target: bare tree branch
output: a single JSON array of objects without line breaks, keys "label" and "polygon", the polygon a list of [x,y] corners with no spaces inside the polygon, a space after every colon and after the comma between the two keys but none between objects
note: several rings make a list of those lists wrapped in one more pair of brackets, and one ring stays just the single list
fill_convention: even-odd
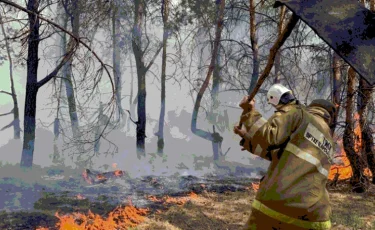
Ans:
[{"label": "bare tree branch", "polygon": [[0,114],[0,116],[4,116],[9,115],[14,113],[14,109],[13,108],[10,112],[2,114]]},{"label": "bare tree branch", "polygon": [[129,110],[125,110],[129,113],[129,117],[132,122],[137,125],[138,123],[139,122],[135,122],[131,117],[131,114]]},{"label": "bare tree branch", "polygon": [[146,68],[146,72],[147,72],[154,62],[157,56],[160,52],[163,46],[161,45],[163,44],[161,44],[155,54],[150,62],[147,66]]},{"label": "bare tree branch", "polygon": [[[90,47],[79,38],[73,35],[73,34],[54,22],[39,15],[15,3],[8,0],[0,0],[0,2],[2,2],[8,5],[10,5],[16,8],[29,14],[33,14],[40,19],[47,22],[52,25],[58,28],[62,31],[68,34],[73,38],[74,38],[76,42],[81,44],[89,50],[101,64],[107,73],[109,77],[110,83],[111,81],[112,92],[113,92],[111,100],[114,100],[115,96],[115,91],[114,84],[108,69],[101,59],[98,56]],[[38,87],[40,87],[50,80],[55,74],[56,67],[54,71],[46,77],[40,81],[38,83]],[[68,56],[65,56],[62,62],[66,61],[67,57]],[[62,64],[64,63],[60,63],[59,66]]]},{"label": "bare tree branch", "polygon": [[0,131],[2,131],[13,126],[15,122],[15,121],[14,119],[11,123],[3,127]]},{"label": "bare tree branch", "polygon": [[13,96],[12,93],[7,92],[2,90],[0,90],[0,93],[9,94],[7,95]]}]

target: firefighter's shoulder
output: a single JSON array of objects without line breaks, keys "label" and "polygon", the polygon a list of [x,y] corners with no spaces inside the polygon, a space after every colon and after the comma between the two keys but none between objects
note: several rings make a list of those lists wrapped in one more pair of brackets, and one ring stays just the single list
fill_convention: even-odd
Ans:
[{"label": "firefighter's shoulder", "polygon": [[295,112],[299,110],[300,109],[301,109],[299,105],[293,104],[289,104],[284,106],[283,106],[276,111],[275,113],[279,113],[281,114],[289,112]]}]

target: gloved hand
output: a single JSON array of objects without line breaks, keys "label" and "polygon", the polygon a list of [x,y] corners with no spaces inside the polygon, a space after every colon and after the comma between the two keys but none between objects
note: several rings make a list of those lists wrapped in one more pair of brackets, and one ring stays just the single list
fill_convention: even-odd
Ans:
[{"label": "gloved hand", "polygon": [[239,125],[235,125],[233,129],[234,133],[240,136],[241,138],[242,136],[242,140],[240,142],[240,146],[242,146],[241,150],[243,151],[246,149],[243,146],[245,142],[245,139],[243,138],[246,133],[246,131],[238,126]]},{"label": "gloved hand", "polygon": [[249,111],[250,111],[254,108],[255,100],[254,98],[252,101],[249,101],[249,96],[244,96],[242,100],[240,101],[239,106],[243,109]]}]

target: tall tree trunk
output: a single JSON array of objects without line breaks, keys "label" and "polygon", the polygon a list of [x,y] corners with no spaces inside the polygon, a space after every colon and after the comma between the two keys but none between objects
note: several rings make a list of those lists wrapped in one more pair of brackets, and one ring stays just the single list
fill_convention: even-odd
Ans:
[{"label": "tall tree trunk", "polygon": [[[281,79],[280,78],[281,57],[281,51],[279,50],[276,55],[274,67],[275,75],[274,83],[280,83]],[[280,11],[278,27],[278,36],[280,36],[284,28],[284,23],[286,11],[286,7],[284,5],[280,7]]]},{"label": "tall tree trunk", "polygon": [[27,76],[26,91],[25,100],[24,123],[24,136],[23,147],[20,166],[26,168],[32,168],[34,150],[35,136],[36,104],[38,88],[37,82],[38,58],[38,50],[40,38],[39,31],[40,22],[36,15],[37,14],[39,5],[37,0],[28,0],[27,7],[28,10],[34,12],[34,14],[28,13],[29,29],[28,45],[27,68]]},{"label": "tall tree trunk", "polygon": [[193,111],[191,125],[191,129],[194,134],[202,138],[212,142],[212,144],[214,155],[214,161],[219,160],[219,158],[222,154],[221,148],[221,144],[223,139],[220,135],[213,130],[213,133],[206,132],[197,128],[197,118],[201,102],[203,95],[209,84],[211,76],[214,70],[216,62],[216,57],[218,56],[218,52],[220,43],[223,26],[223,21],[225,4],[225,0],[216,0],[217,10],[217,22],[215,36],[214,44],[212,52],[210,65],[207,74],[206,78],[202,86],[197,95]]},{"label": "tall tree trunk", "polygon": [[1,13],[0,15],[0,21],[2,32],[4,36],[5,44],[8,58],[9,62],[10,82],[11,82],[11,95],[13,102],[13,111],[12,109],[13,116],[13,120],[11,124],[12,124],[14,131],[14,139],[20,139],[20,127],[19,110],[16,92],[15,89],[13,75],[13,63],[12,58],[10,52],[10,48],[8,40],[5,32],[4,25],[3,23]]},{"label": "tall tree trunk", "polygon": [[96,127],[95,136],[94,153],[97,154],[99,153],[100,147],[100,141],[102,130],[102,124],[101,120],[103,119],[103,105],[101,101],[99,106],[98,113],[98,122]]},{"label": "tall tree trunk", "polygon": [[144,57],[146,50],[142,50],[142,26],[146,8],[144,0],[135,0],[134,3],[135,10],[134,15],[134,22],[132,36],[132,48],[136,63],[138,80],[137,107],[137,111],[138,119],[136,123],[137,126],[136,137],[137,157],[140,159],[143,156],[145,156],[146,120],[146,74],[149,69],[162,49],[162,45],[158,48],[150,62],[146,65],[144,61]]},{"label": "tall tree trunk", "polygon": [[[68,102],[68,106],[71,125],[72,130],[74,139],[78,139],[80,136],[79,128],[79,124],[77,112],[75,96],[72,77],[73,72],[72,67],[72,60],[69,60],[64,67],[63,73],[64,83],[65,81],[66,94]],[[77,37],[79,37],[80,18],[79,0],[72,0],[70,8],[70,17],[72,29],[72,34]],[[66,49],[64,51],[65,54],[67,52],[66,45],[62,48]]]},{"label": "tall tree trunk", "polygon": [[253,69],[250,81],[250,85],[248,89],[248,93],[252,92],[253,88],[254,89],[259,77],[259,71],[260,65],[259,58],[259,54],[258,39],[256,35],[256,26],[255,13],[255,9],[256,3],[255,5],[255,0],[249,0],[249,5],[250,5],[249,9],[250,17],[250,35],[251,47],[253,54]]},{"label": "tall tree trunk", "polygon": [[[113,49],[113,74],[115,82],[116,98],[117,108],[118,106],[117,115],[118,122],[119,121],[123,118],[124,114],[123,109],[121,104],[122,90],[122,76],[120,64],[121,63],[121,59],[120,52],[121,48],[119,45],[119,35],[120,37],[119,28],[119,15],[118,10],[119,12],[119,8],[115,3],[114,5],[112,15],[112,37],[113,45],[112,43]],[[122,122],[125,122],[125,119],[123,119]]]},{"label": "tall tree trunk", "polygon": [[341,63],[340,58],[334,51],[333,58],[333,75],[332,94],[332,102],[336,105],[336,109],[337,109],[332,121],[331,130],[332,136],[334,133],[335,129],[337,125],[336,124],[338,120],[338,116],[339,112],[341,99],[342,85],[341,67]]},{"label": "tall tree trunk", "polygon": [[[135,115],[135,108],[137,100],[137,98],[136,96],[133,101],[133,90],[134,77],[133,68],[132,59],[131,57],[129,58],[130,64],[130,73],[131,77],[130,88],[129,102],[130,112],[131,115]],[[130,122],[127,122],[127,130],[131,129],[130,128]]]},{"label": "tall tree trunk", "polygon": [[[360,119],[360,125],[362,137],[361,144],[361,155],[367,160],[367,164],[372,174],[372,183],[375,183],[375,153],[373,148],[374,142],[373,135],[372,137],[372,132],[369,126],[370,121],[369,118],[370,117],[369,110],[372,101],[373,87],[366,82],[362,77],[359,81],[358,94],[358,112]],[[370,0],[370,9],[373,13],[375,10],[375,0]],[[365,5],[364,2],[361,4]]]},{"label": "tall tree trunk", "polygon": [[137,155],[139,159],[143,156],[145,156],[145,148],[146,116],[146,82],[145,78],[146,72],[146,68],[143,57],[144,53],[142,49],[142,26],[145,8],[143,0],[135,0],[134,3],[135,9],[134,18],[133,33],[132,46],[135,59],[136,63],[138,79],[138,96],[137,94],[138,102],[137,111],[138,119],[137,124],[136,139]]},{"label": "tall tree trunk", "polygon": [[219,105],[219,100],[218,100],[220,84],[221,80],[221,75],[220,66],[221,60],[220,51],[220,47],[216,58],[216,61],[212,75],[212,87],[211,92],[212,102],[210,114],[210,119],[212,122],[212,123],[216,125],[217,123],[217,119],[218,115],[216,110],[218,109]]},{"label": "tall tree trunk", "polygon": [[[67,73],[67,67],[68,66],[64,65],[61,72],[62,78],[59,82],[60,82],[58,89],[59,91],[57,94],[57,106],[56,117],[54,121],[54,149],[52,157],[52,162],[57,164],[60,163],[60,153],[58,147],[58,142],[60,131],[60,120],[59,116],[60,112],[61,98],[63,86],[64,78],[66,77]],[[66,13],[64,13],[63,7],[61,3],[59,5],[60,10],[59,13],[60,13],[59,24],[65,29],[67,28],[68,18]],[[60,56],[63,56],[66,52],[66,43],[67,45],[66,33],[61,33],[63,34],[59,34],[60,38]]]},{"label": "tall tree trunk", "polygon": [[68,44],[68,52],[64,54],[64,56],[62,60],[51,73],[39,81],[37,81],[38,61],[39,63],[38,52],[40,37],[39,31],[40,23],[38,16],[37,18],[39,4],[39,0],[28,0],[27,6],[27,10],[34,13],[28,13],[28,22],[29,26],[28,45],[27,70],[26,92],[25,99],[24,124],[24,135],[23,146],[20,165],[23,168],[31,168],[33,163],[34,145],[35,141],[36,107],[37,93],[40,88],[54,78],[62,67],[65,64],[70,60],[75,50],[76,46],[75,40],[72,38]]},{"label": "tall tree trunk", "polygon": [[355,82],[356,71],[350,66],[348,73],[347,93],[346,110],[346,125],[343,138],[344,149],[349,160],[352,169],[353,175],[351,178],[352,191],[360,193],[366,191],[368,186],[368,182],[366,177],[364,175],[364,164],[363,159],[360,154],[355,152],[355,135],[353,131],[354,129],[353,120],[352,115],[354,107]]},{"label": "tall tree trunk", "polygon": [[54,149],[52,157],[52,162],[55,163],[60,163],[60,153],[58,147],[58,142],[60,131],[60,122],[59,115],[60,111],[61,95],[62,85],[62,81],[60,81],[60,84],[58,88],[59,90],[57,97],[57,106],[56,117],[54,121]]},{"label": "tall tree trunk", "polygon": [[166,89],[165,85],[166,81],[166,73],[167,45],[167,41],[169,36],[170,30],[168,22],[169,10],[169,0],[163,0],[162,3],[162,14],[164,27],[163,30],[163,41],[162,62],[161,84],[161,105],[159,119],[159,123],[157,135],[158,136],[157,149],[158,154],[162,154],[164,149],[164,129],[165,109],[166,105],[165,101],[166,95]]}]

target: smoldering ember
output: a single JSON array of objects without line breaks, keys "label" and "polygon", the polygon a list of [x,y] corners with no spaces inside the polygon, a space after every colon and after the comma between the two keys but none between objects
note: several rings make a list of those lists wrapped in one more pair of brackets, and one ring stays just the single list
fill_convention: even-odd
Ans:
[{"label": "smoldering ember", "polygon": [[375,229],[375,186],[374,107],[375,0],[288,1],[284,0],[209,1],[177,0],[92,0],[49,1],[37,0],[0,0],[0,230],[85,230],[166,229],[171,230],[244,229],[289,229],[290,225],[311,229]]}]

